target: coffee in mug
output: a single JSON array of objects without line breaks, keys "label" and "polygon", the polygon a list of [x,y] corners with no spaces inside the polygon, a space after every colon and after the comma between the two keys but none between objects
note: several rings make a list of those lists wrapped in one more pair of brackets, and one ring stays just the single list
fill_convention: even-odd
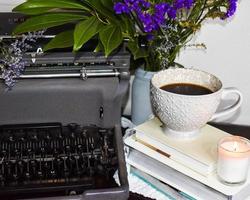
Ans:
[{"label": "coffee in mug", "polygon": [[161,87],[160,89],[170,92],[178,94],[187,95],[205,95],[214,92],[209,89],[200,85],[197,85],[189,83],[176,83],[174,84],[168,84]]},{"label": "coffee in mug", "polygon": [[[199,130],[209,121],[227,115],[236,111],[240,106],[242,102],[242,95],[240,91],[235,88],[224,88],[219,78],[209,73],[197,69],[179,68],[170,68],[159,72],[154,75],[151,80],[150,91],[151,89],[151,100],[154,112],[164,124],[163,128],[166,134],[178,138],[193,138],[199,134]],[[222,101],[229,95],[235,93],[238,97],[234,104],[227,108],[219,112],[216,111],[221,101]]]}]

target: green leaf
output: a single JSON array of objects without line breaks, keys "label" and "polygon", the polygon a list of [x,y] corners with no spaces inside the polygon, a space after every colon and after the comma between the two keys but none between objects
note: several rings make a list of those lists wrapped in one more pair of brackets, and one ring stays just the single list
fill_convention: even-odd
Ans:
[{"label": "green leaf", "polygon": [[134,25],[131,21],[131,20],[124,16],[121,16],[121,22],[120,24],[123,32],[127,33],[132,36],[135,35],[136,31],[135,29],[134,31]]},{"label": "green leaf", "polygon": [[114,4],[112,0],[101,0],[101,2],[105,8],[110,9],[108,10],[113,11],[113,8]]},{"label": "green leaf", "polygon": [[140,48],[138,44],[137,40],[133,41],[129,40],[128,44],[128,48],[131,52],[133,55],[135,60],[139,58],[143,58],[148,56],[148,55],[145,49]]},{"label": "green leaf", "polygon": [[113,24],[109,25],[99,33],[100,37],[100,39],[104,47],[105,53],[106,57],[107,56],[116,48],[121,44],[123,39],[122,34],[121,28],[119,26],[111,25]]},{"label": "green leaf", "polygon": [[104,50],[104,48],[101,42],[99,40],[98,43],[94,51],[95,52],[99,52]]},{"label": "green leaf", "polygon": [[119,20],[117,20],[117,16],[114,15],[114,11],[112,9],[112,11],[108,9],[104,6],[100,0],[87,0],[83,1],[85,2],[91,7],[99,13],[101,14],[112,21],[118,25],[120,24]]},{"label": "green leaf", "polygon": [[17,26],[13,33],[16,34],[18,34],[31,31],[35,31],[52,27],[60,25],[79,20],[86,19],[86,16],[77,14],[63,13],[55,13],[53,14],[49,14],[38,16],[33,17],[28,19],[23,23]]},{"label": "green leaf", "polygon": [[53,8],[44,7],[42,8],[35,8],[29,9],[22,11],[19,12],[22,13],[26,15],[37,15],[47,13]]},{"label": "green leaf", "polygon": [[52,9],[59,9],[57,8],[64,9],[79,9],[87,11],[89,11],[89,9],[85,6],[77,1],[71,0],[29,0],[24,3],[19,5],[12,10],[15,11],[20,12],[24,14],[34,15],[44,13]]},{"label": "green leaf", "polygon": [[98,20],[96,16],[91,16],[93,17],[89,17],[88,19],[78,23],[75,28],[74,35],[74,51],[76,51],[80,49],[85,43],[100,31],[103,27],[102,23]]},{"label": "green leaf", "polygon": [[68,30],[70,31],[65,31],[56,35],[55,38],[54,38],[42,49],[45,51],[56,48],[64,48],[73,46],[74,42],[73,35],[74,31],[72,30]]}]

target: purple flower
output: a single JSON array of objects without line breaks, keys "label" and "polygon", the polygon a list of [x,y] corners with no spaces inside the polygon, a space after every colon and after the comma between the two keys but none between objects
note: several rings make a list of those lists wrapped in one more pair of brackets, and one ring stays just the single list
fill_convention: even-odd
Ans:
[{"label": "purple flower", "polygon": [[177,10],[175,8],[171,7],[168,11],[167,13],[169,18],[174,19],[175,19],[177,14]]},{"label": "purple flower", "polygon": [[171,6],[167,3],[158,3],[160,4],[156,4],[154,9],[155,11],[153,17],[155,22],[159,25],[163,24],[165,21],[165,16],[170,7]]},{"label": "purple flower", "polygon": [[153,31],[154,29],[155,31],[156,26],[155,28],[155,24],[151,15],[147,13],[138,13],[138,17],[142,23],[144,28],[144,31],[148,33]]},{"label": "purple flower", "polygon": [[5,52],[2,56],[0,60],[0,64],[4,66],[2,70],[2,77],[7,87],[10,89],[13,87],[16,81],[15,78],[18,78],[23,72],[25,68],[25,63],[23,59],[23,56],[25,52],[32,48],[32,46],[28,43],[35,43],[38,38],[42,37],[42,35],[44,31],[37,31],[39,32],[28,33],[27,35],[23,35],[20,39],[16,39],[15,42],[11,43],[10,45],[6,45],[4,46]]},{"label": "purple flower", "polygon": [[151,4],[149,0],[124,0],[120,2],[119,2],[114,5],[114,9],[117,15],[118,14],[125,14],[132,13],[137,16],[139,21],[142,25],[143,27],[143,31],[147,33],[151,33],[154,31],[158,30],[166,21],[166,17],[169,17],[171,19],[175,19],[178,11],[180,9],[186,8],[189,9],[191,8],[193,4],[193,0],[174,0],[173,4],[172,5],[168,3],[164,2],[157,3]]},{"label": "purple flower", "polygon": [[233,16],[236,11],[237,5],[237,0],[228,0],[229,2],[228,1],[229,4],[228,9],[225,15],[225,19],[226,18]]},{"label": "purple flower", "polygon": [[155,7],[155,11],[158,12],[162,12],[166,13],[170,7],[171,6],[167,3],[161,2],[163,3],[156,4]]},{"label": "purple flower", "polygon": [[126,4],[122,3],[118,2],[120,3],[116,3],[114,6],[114,9],[116,14],[129,13],[130,12],[128,6]]},{"label": "purple flower", "polygon": [[184,4],[187,9],[189,9],[193,6],[194,2],[193,0],[185,0]]},{"label": "purple flower", "polygon": [[185,0],[175,0],[173,4],[173,7],[176,9],[180,9],[185,7],[184,3],[185,5]]},{"label": "purple flower", "polygon": [[151,4],[151,3],[145,0],[139,0],[139,2],[142,6],[143,7],[146,9],[150,8]]},{"label": "purple flower", "polygon": [[8,88],[12,88],[14,85],[16,81],[14,78],[15,78],[15,74],[14,74],[13,70],[4,69],[2,73],[2,78],[3,78],[5,83]]}]

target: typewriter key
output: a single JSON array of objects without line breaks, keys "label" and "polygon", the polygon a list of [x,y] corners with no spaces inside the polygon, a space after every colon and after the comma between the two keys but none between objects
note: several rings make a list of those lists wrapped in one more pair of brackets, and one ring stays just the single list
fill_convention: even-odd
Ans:
[{"label": "typewriter key", "polygon": [[43,178],[43,174],[41,170],[40,169],[37,173],[37,174],[40,180],[41,179]]},{"label": "typewriter key", "polygon": [[5,179],[3,174],[0,174],[0,183],[2,187],[5,183]]},{"label": "typewriter key", "polygon": [[0,181],[1,185],[4,185],[5,180],[4,173],[5,175],[4,165],[5,164],[1,163],[0,172]]},{"label": "typewriter key", "polygon": [[1,158],[5,158],[7,154],[7,150],[6,149],[2,149],[1,154]]},{"label": "typewriter key", "polygon": [[30,161],[31,169],[33,176],[36,176],[37,174],[37,161],[36,160],[32,160]]},{"label": "typewriter key", "polygon": [[74,123],[72,123],[68,124],[68,126],[69,130],[73,133],[75,133],[78,127],[78,124]]},{"label": "typewriter key", "polygon": [[11,165],[10,161],[6,161],[4,162],[5,172],[8,178],[9,176],[9,179],[12,175],[11,170]]},{"label": "typewriter key", "polygon": [[51,160],[50,172],[50,176],[51,178],[55,178],[56,177],[56,173],[54,165],[55,160],[53,157]]}]

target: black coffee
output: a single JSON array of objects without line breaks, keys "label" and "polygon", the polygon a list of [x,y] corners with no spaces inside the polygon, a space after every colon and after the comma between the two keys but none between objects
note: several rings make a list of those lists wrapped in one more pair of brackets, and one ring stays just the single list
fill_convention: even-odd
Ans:
[{"label": "black coffee", "polygon": [[187,95],[204,95],[213,93],[214,92],[204,86],[192,84],[186,83],[176,83],[174,84],[170,84],[162,86],[160,89],[170,92],[178,94]]}]

